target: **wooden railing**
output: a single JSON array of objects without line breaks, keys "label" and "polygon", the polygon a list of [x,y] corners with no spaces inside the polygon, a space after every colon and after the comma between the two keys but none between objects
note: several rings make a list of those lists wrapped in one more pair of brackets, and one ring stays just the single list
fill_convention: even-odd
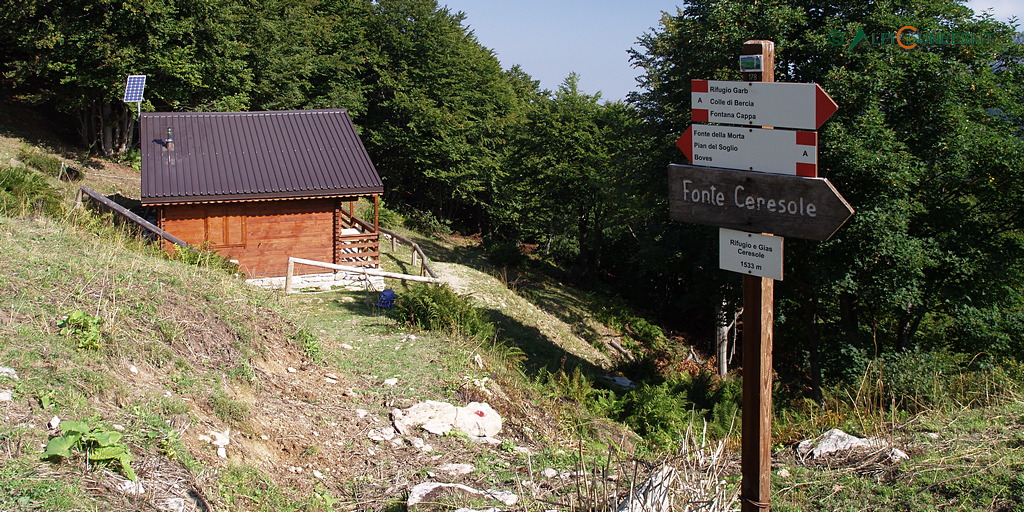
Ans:
[{"label": "wooden railing", "polygon": [[[419,262],[421,276],[428,275],[437,280],[437,275],[431,268],[429,264],[428,259],[419,245],[410,239],[390,230],[383,228],[379,228],[379,232],[389,236],[391,240],[392,252],[397,251],[397,243],[401,242],[410,246],[411,250],[411,263],[414,267]],[[353,216],[348,218],[363,230],[365,235],[366,231],[373,232],[374,226],[356,217]]]},{"label": "wooden railing", "polygon": [[380,263],[379,238],[379,233],[369,232],[371,233],[345,234],[339,235],[335,241],[337,258],[337,264],[361,267],[378,267]]},{"label": "wooden railing", "polygon": [[406,280],[431,283],[439,282],[436,277],[427,277],[395,273],[383,271],[378,269],[358,267],[346,265],[339,265],[300,258],[293,257],[289,257],[285,282],[285,293],[291,293],[295,264],[300,264],[320,267],[339,271]]},{"label": "wooden railing", "polygon": [[87,198],[100,208],[110,211],[120,216],[120,217],[115,216],[115,222],[119,218],[123,221],[131,222],[133,226],[159,237],[173,244],[183,247],[189,247],[189,244],[167,232],[99,193],[86,186],[80,187],[80,200]]}]

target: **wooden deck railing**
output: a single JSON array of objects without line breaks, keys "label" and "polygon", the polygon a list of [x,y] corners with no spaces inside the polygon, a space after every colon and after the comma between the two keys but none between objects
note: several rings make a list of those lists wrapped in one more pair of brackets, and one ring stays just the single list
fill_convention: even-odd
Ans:
[{"label": "wooden deck railing", "polygon": [[[379,228],[379,232],[389,236],[391,240],[392,248],[392,252],[397,251],[397,242],[401,242],[410,246],[411,250],[411,263],[414,267],[419,262],[421,276],[428,275],[437,280],[437,275],[431,268],[429,264],[428,259],[419,245],[410,239],[390,230],[383,228]],[[350,219],[352,223],[362,229],[364,234],[368,232],[373,232],[374,226],[353,215]]]}]

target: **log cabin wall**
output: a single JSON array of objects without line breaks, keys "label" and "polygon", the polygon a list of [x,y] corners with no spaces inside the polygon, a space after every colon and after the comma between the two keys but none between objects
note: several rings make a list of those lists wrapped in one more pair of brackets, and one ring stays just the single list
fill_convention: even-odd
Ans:
[{"label": "log cabin wall", "polygon": [[[336,210],[338,199],[300,199],[297,200],[171,205],[160,207],[160,223],[162,228],[192,245],[201,246],[209,241],[209,247],[224,256],[237,261],[248,278],[285,276],[289,256],[328,262],[335,261],[336,253],[333,233],[337,224]],[[295,273],[322,273],[323,269],[302,266]]]}]

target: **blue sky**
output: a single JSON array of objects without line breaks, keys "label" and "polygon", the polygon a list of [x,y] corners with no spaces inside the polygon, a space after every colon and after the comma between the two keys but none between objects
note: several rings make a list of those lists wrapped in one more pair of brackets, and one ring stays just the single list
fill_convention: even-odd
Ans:
[{"label": "blue sky", "polygon": [[[681,3],[669,0],[437,0],[454,11],[462,11],[468,16],[465,22],[483,45],[495,51],[505,69],[518,64],[545,88],[555,90],[571,71],[580,74],[580,89],[592,94],[600,91],[604,100],[624,99],[626,93],[634,89],[637,72],[629,64],[627,50],[635,45],[637,37],[658,26],[663,10],[673,14]],[[967,4],[976,10],[990,8],[997,19],[1005,21],[1014,14],[1024,22],[1024,0],[972,0]]]}]

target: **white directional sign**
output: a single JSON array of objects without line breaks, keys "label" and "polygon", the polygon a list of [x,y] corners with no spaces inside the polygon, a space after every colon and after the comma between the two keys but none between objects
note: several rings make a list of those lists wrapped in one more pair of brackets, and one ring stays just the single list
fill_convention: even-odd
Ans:
[{"label": "white directional sign", "polygon": [[737,231],[720,227],[719,245],[720,249],[720,257],[719,261],[721,269],[754,276],[770,278],[779,281],[783,280],[783,237]]},{"label": "white directional sign", "polygon": [[757,171],[809,177],[817,177],[817,133],[812,131],[777,130],[731,126],[694,124],[677,140],[677,145],[694,165],[710,166],[729,169]]},{"label": "white directional sign", "polygon": [[764,82],[748,82],[701,80],[693,79],[691,92],[692,121],[702,123],[717,123],[754,126],[768,126],[809,130],[815,130],[837,110],[838,106],[821,87],[813,83]]}]

